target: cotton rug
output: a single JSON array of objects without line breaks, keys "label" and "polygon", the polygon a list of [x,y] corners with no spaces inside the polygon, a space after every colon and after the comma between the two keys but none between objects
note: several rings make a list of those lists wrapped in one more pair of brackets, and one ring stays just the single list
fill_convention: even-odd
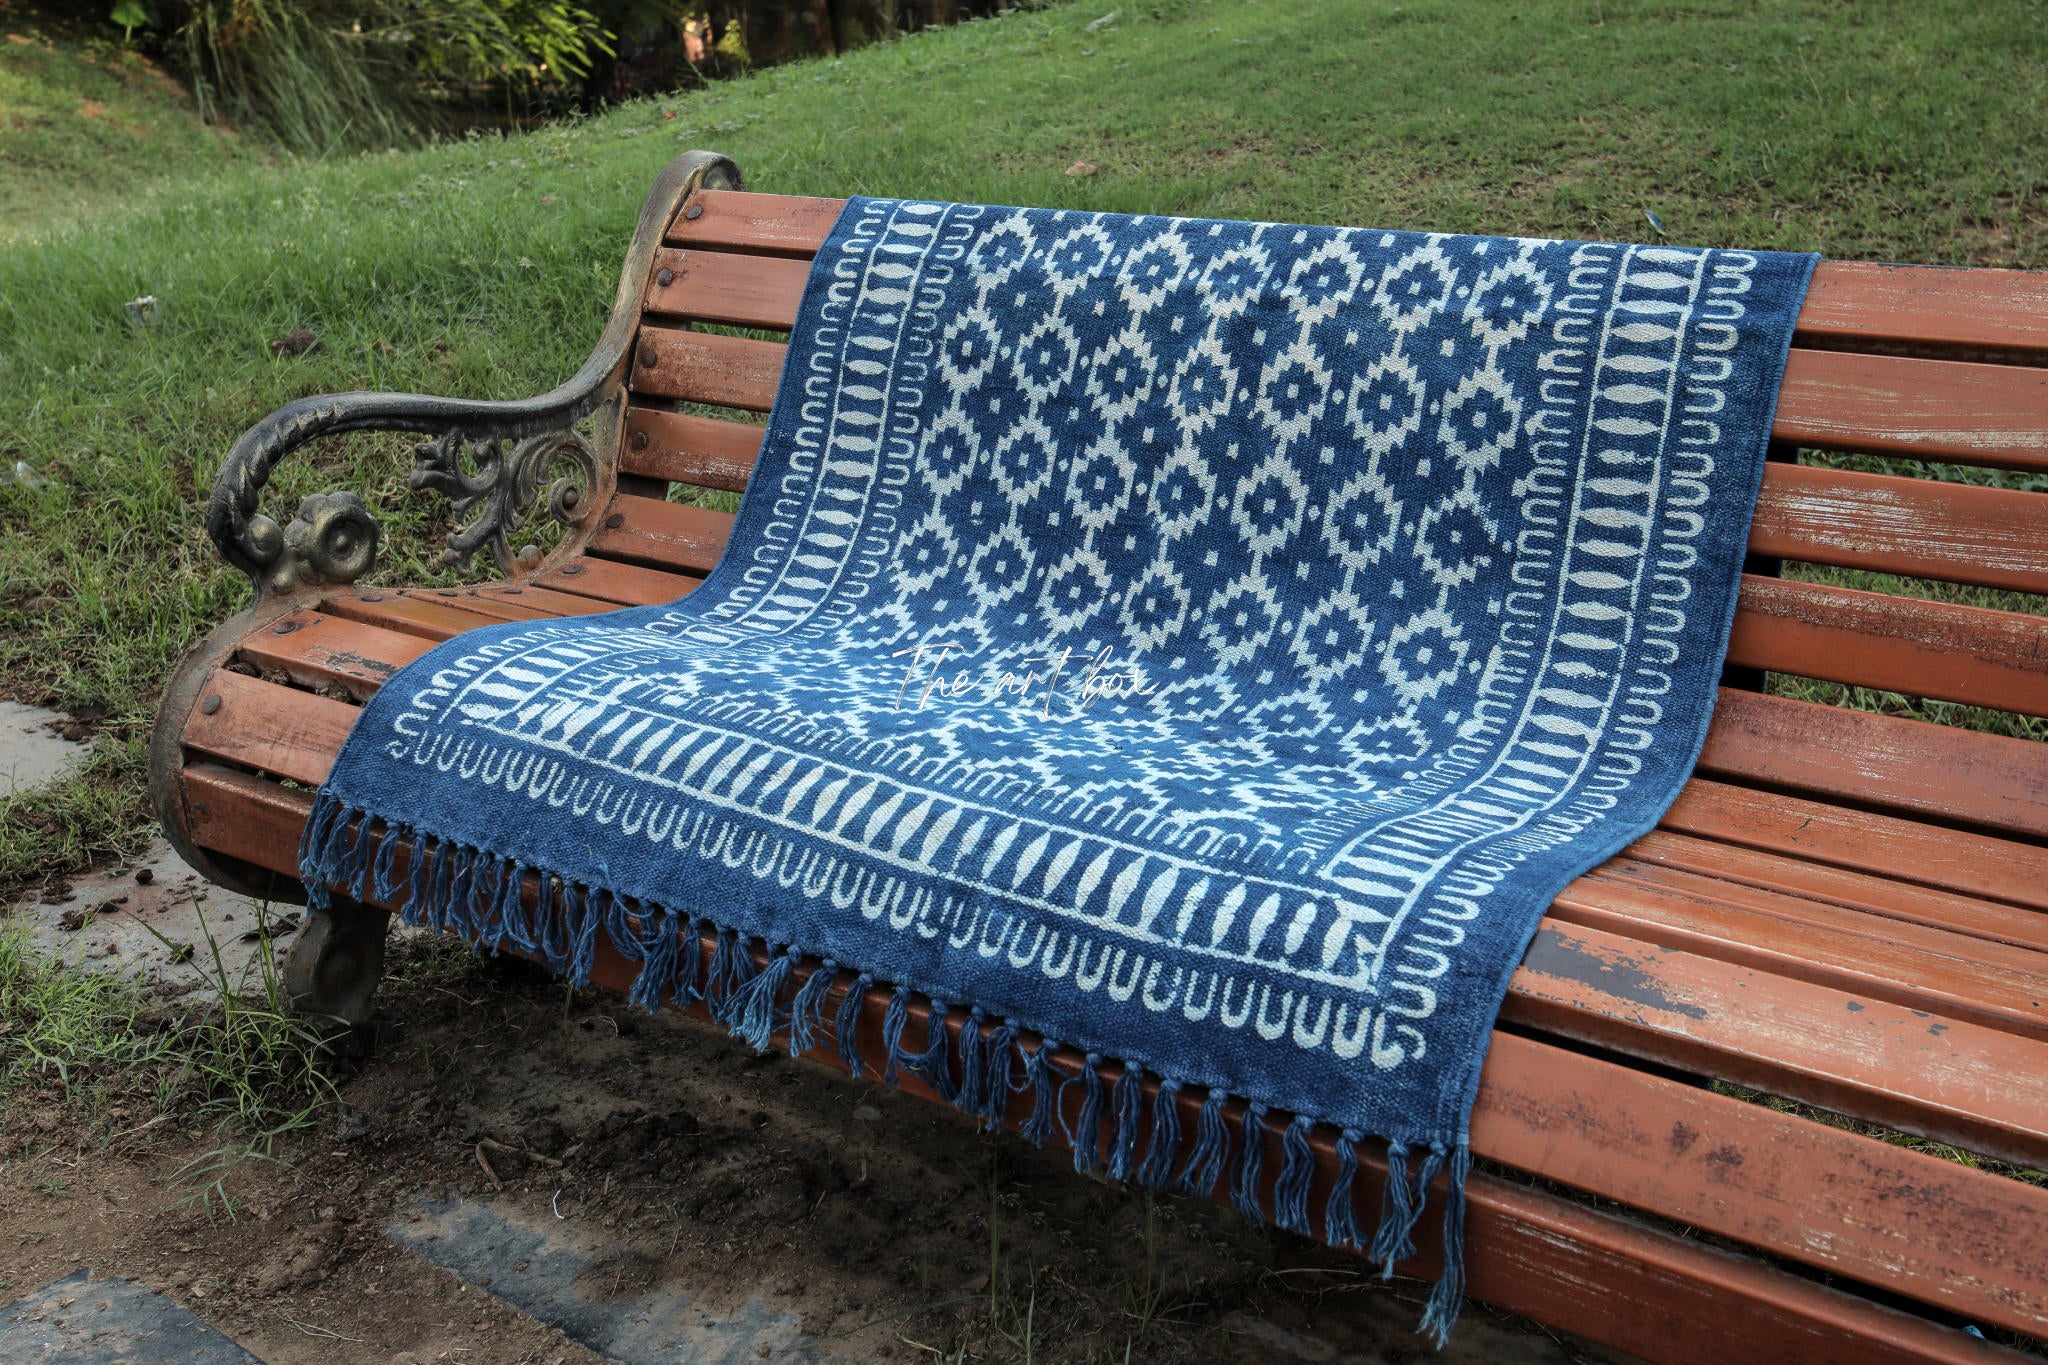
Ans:
[{"label": "cotton rug", "polygon": [[[1700,752],[1721,668],[1777,389],[1813,259],[1798,255],[1403,233],[854,198],[814,263],[756,470],[717,570],[673,605],[477,629],[445,643],[386,683],[364,710],[319,797],[301,849],[308,884],[398,905],[407,917],[586,976],[600,931],[641,967],[634,997],[649,1006],[696,999],[756,1046],[809,1047],[835,1029],[850,1065],[864,995],[886,991],[885,1055],[988,1122],[1028,1102],[1027,1137],[1068,1130],[1079,1167],[1204,1195],[1225,1182],[1246,1214],[1366,1251],[1392,1270],[1440,1176],[1447,1259],[1423,1325],[1441,1340],[1459,1307],[1468,1114],[1507,981],[1555,892],[1655,825]],[[1371,1218],[1354,1208],[1357,1147],[1386,1141],[1391,1177]],[[1328,1125],[1342,1162],[1335,1192],[1310,1208],[1311,1127]],[[1280,1126],[1277,1180],[1226,1114]],[[904,1039],[913,991],[937,1001],[923,1043]],[[1091,1063],[1056,1086],[1046,1058],[1062,1043]],[[829,982],[858,973],[843,1008],[825,1020]],[[1177,1119],[1182,1089],[1203,1101],[1191,1135]],[[948,1006],[972,1022],[949,1044]]]}]

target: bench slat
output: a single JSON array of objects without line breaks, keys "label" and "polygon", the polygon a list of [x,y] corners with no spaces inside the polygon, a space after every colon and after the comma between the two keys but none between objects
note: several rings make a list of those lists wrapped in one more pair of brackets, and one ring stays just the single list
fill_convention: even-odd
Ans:
[{"label": "bench slat", "polygon": [[460,604],[461,599],[419,598],[388,591],[371,591],[359,593],[335,593],[324,598],[319,606],[322,611],[343,618],[415,635],[437,642],[504,618],[486,612],[466,610]]},{"label": "bench slat", "polygon": [[1732,664],[2034,715],[2048,712],[2048,618],[1816,584],[1744,575],[1727,657]]},{"label": "bench slat", "polygon": [[677,573],[593,558],[585,558],[559,568],[544,571],[533,580],[565,594],[576,594],[617,607],[659,605],[676,601],[704,580]]},{"label": "bench slat", "polygon": [[[809,257],[816,254],[844,206],[846,200],[709,190],[694,195],[668,227],[665,240],[673,246],[718,248]],[[695,218],[689,217],[692,208],[702,210]]]},{"label": "bench slat", "polygon": [[1626,852],[1560,890],[1550,910],[1554,918],[1710,958],[2036,1038],[2048,1039],[2048,983],[2040,970],[2017,970],[2011,963],[1979,960],[1995,951],[2033,962],[2041,955],[1822,904],[1695,876],[1684,885],[1670,885],[1687,874],[1636,865],[1642,874],[1663,872],[1667,885],[1630,872]]},{"label": "bench slat", "polygon": [[1864,912],[2048,953],[2048,917],[2036,910],[1839,867],[1669,831],[1661,827],[1628,845],[1628,858],[1764,890],[1779,891]]},{"label": "bench slat", "polygon": [[1986,353],[2039,363],[2048,360],[2048,273],[1982,268],[1966,269],[1828,261],[1818,265],[1798,321],[1798,333],[1806,343],[1881,350],[1944,348],[1963,353]]},{"label": "bench slat", "polygon": [[786,347],[780,343],[713,333],[692,332],[643,325],[631,368],[631,386],[636,393],[766,413],[772,407]]},{"label": "bench slat", "polygon": [[1797,792],[1814,793],[2039,839],[2048,838],[2048,767],[2036,742],[1723,688],[1698,766],[1701,773],[1736,777]]},{"label": "bench slat", "polygon": [[599,614],[616,609],[614,604],[599,602],[587,596],[555,591],[527,584],[490,584],[477,586],[476,592],[479,598],[495,600],[513,599],[535,609],[538,614],[549,616],[570,616]]},{"label": "bench slat", "polygon": [[1702,1074],[1713,1075],[2030,1167],[2048,1163],[2048,1043],[1957,1020],[1930,1019],[1929,1013],[1546,918],[1516,974],[1502,1015],[1507,1019]]},{"label": "bench slat", "polygon": [[[2048,1193],[1871,1139],[1506,1033],[1495,1033],[1472,1125],[1475,1154],[1588,1192],[1662,1214],[1848,1277],[1898,1290],[1973,1318],[2023,1331],[2040,1331],[2048,1319]],[[245,843],[234,854],[262,866],[294,866],[289,849],[258,850]],[[623,985],[631,975],[606,944],[599,952],[603,984]],[[1279,1166],[1277,1125],[1268,1124],[1268,1180]],[[871,1000],[863,1033],[877,1034],[885,1000]],[[1335,1160],[1326,1160],[1310,1204],[1318,1210]],[[1192,1140],[1194,1097],[1185,1097],[1184,1140]],[[1069,1073],[1079,1062],[1063,1052],[1054,1066]],[[913,1077],[904,1088],[922,1094]]]},{"label": "bench slat", "polygon": [[2048,468],[2048,370],[1980,363],[1794,349],[1788,359],[1772,429],[1773,440],[1830,449],[2033,469]]},{"label": "bench slat", "polygon": [[[1773,463],[1766,468],[1750,542],[1753,551],[1773,557],[2048,595],[2048,494],[1860,473],[1823,467]],[[763,427],[643,408],[629,409],[624,466],[628,472],[733,491],[743,490],[758,453]],[[633,450],[635,433],[648,435],[644,450]]]},{"label": "bench slat", "polygon": [[1772,557],[2040,594],[2048,592],[2048,494],[1779,463],[1768,465],[1750,534],[1750,550]]},{"label": "bench slat", "polygon": [[[811,268],[810,261],[766,256],[745,257],[720,253],[666,248],[657,251],[644,306],[647,313],[695,319],[734,326],[787,331],[793,324]],[[664,270],[671,280],[665,285],[659,281]]]},{"label": "bench slat", "polygon": [[[324,781],[360,710],[352,705],[218,669],[211,675],[181,739],[188,750],[313,786]],[[222,703],[209,714],[203,702],[210,695],[218,696]]]},{"label": "bench slat", "polygon": [[[2048,272],[1933,267],[1824,260],[1818,264],[1795,330],[1799,344],[1837,349],[1994,354],[2020,360],[2048,360]],[[821,247],[845,202],[841,200],[706,190],[690,201],[702,211],[695,220],[676,219],[666,239],[676,246],[709,246],[729,251],[811,256]]]},{"label": "bench slat", "polygon": [[627,410],[621,466],[627,473],[729,491],[743,491],[755,465],[765,431],[764,427],[643,407],[632,407]]},{"label": "bench slat", "polygon": [[[2024,468],[2048,468],[2048,371],[2009,366],[1795,349],[1788,360],[1772,426],[1773,440],[1828,449]],[[644,325],[632,380],[635,392],[764,412],[772,408],[785,348],[781,343]]]},{"label": "bench slat", "polygon": [[2048,847],[2030,845],[1784,794],[1709,780],[1696,775],[1666,812],[1660,827],[1839,868],[1860,869],[1891,879],[2004,902],[2038,911],[2048,911]]},{"label": "bench slat", "polygon": [[238,645],[239,656],[262,667],[280,669],[301,686],[340,685],[359,700],[367,700],[396,670],[432,649],[431,641],[309,610],[294,610],[266,629],[245,637]]},{"label": "bench slat", "polygon": [[404,601],[447,607],[495,622],[532,620],[556,614],[514,598],[486,595],[474,590],[417,588],[406,588],[397,590],[397,596]]},{"label": "bench slat", "polygon": [[617,496],[589,545],[593,554],[663,567],[681,567],[706,572],[715,566],[729,538],[735,518],[732,513],[624,494]]}]

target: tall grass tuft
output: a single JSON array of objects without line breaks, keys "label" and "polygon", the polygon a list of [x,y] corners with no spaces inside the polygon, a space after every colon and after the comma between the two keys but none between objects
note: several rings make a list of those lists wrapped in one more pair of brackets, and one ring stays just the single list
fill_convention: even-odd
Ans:
[{"label": "tall grass tuft", "polygon": [[[0,930],[0,1112],[24,1112],[37,1101],[63,1107],[73,1132],[99,1133],[102,1148],[171,1120],[189,1121],[214,1144],[178,1168],[182,1203],[199,1202],[211,1213],[235,1214],[227,1181],[247,1161],[276,1161],[280,1140],[312,1124],[337,1093],[328,1073],[320,1023],[291,1012],[271,948],[267,912],[260,909],[254,979],[234,980],[223,960],[216,937],[200,916],[207,957],[198,962],[210,997],[178,1005],[159,1003],[138,983],[113,973],[88,971],[38,951],[23,928]],[[136,1123],[136,1109],[154,1111]]]}]

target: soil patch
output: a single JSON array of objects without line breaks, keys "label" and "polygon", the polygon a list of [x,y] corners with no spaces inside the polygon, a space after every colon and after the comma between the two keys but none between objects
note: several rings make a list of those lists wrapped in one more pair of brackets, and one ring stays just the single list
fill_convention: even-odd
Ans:
[{"label": "soil patch", "polygon": [[[356,1063],[319,1130],[285,1144],[289,1165],[251,1164],[230,1180],[234,1217],[179,1204],[178,1167],[218,1141],[200,1130],[156,1128],[146,1140],[78,1150],[52,1114],[0,1116],[0,1290],[13,1297],[87,1266],[166,1292],[267,1361],[593,1361],[601,1358],[493,1295],[503,1292],[575,1328],[547,1297],[623,1321],[670,1313],[677,1323],[754,1325],[767,1358],[1006,1360],[1052,1361],[1566,1362],[1617,1358],[1470,1306],[1449,1350],[1437,1356],[1415,1334],[1425,1287],[1370,1279],[1362,1262],[1244,1222],[1224,1208],[1147,1196],[1074,1173],[1067,1158],[978,1132],[948,1110],[742,1045],[680,1016],[652,1017],[601,991],[569,994],[520,962],[478,963],[433,941],[397,940],[373,1056]],[[495,1277],[470,1243],[510,1246],[508,1228],[557,1256],[558,1292],[528,1252]],[[465,1250],[425,1248],[454,1275],[400,1245],[403,1240],[462,1236]],[[606,1350],[634,1360],[616,1333]]]}]

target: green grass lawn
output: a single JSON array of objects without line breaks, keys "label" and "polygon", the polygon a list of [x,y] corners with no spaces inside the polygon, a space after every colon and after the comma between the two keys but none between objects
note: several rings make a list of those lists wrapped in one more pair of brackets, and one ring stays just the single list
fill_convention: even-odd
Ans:
[{"label": "green grass lawn", "polygon": [[[1058,206],[1632,240],[1653,238],[1652,212],[1673,241],[1821,250],[1835,256],[2034,267],[2048,264],[2048,37],[2033,0],[1940,0],[1911,7],[1802,0],[1577,0],[1551,5],[1492,0],[1153,0],[1091,0],[903,40],[538,132],[330,162],[264,164],[172,135],[133,165],[159,188],[138,198],[104,158],[67,189],[93,210],[0,247],[0,469],[25,459],[46,486],[0,488],[0,693],[105,715],[111,732],[92,771],[61,790],[0,808],[0,885],[94,855],[139,825],[139,739],[176,652],[245,599],[247,586],[220,567],[198,524],[214,469],[237,433],[280,402],[322,390],[389,387],[505,399],[537,392],[569,374],[599,332],[631,222],[655,172],[680,149],[709,146],[737,157],[755,188],[804,194],[891,193]],[[299,458],[269,496],[274,510],[317,488],[354,487],[382,506],[396,549],[384,571],[415,572],[407,530],[438,515],[438,504],[405,493],[406,443],[395,438],[340,443]],[[35,179],[14,116],[0,135],[0,206],[20,204]],[[267,342],[305,326],[323,345],[297,359],[274,359]],[[122,304],[144,294],[159,300],[159,325],[130,326]],[[1085,179],[1063,174],[1078,157],[1101,168]]]},{"label": "green grass lawn", "polygon": [[99,30],[43,6],[0,0],[0,241],[74,221],[151,192],[164,183],[237,163],[268,159],[263,149],[229,132],[200,124],[190,96],[175,80],[114,40],[115,30]]}]

